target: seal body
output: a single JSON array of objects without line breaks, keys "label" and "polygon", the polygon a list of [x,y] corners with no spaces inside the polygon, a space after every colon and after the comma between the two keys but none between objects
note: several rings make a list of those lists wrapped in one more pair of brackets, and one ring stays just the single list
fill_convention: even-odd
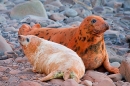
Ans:
[{"label": "seal body", "polygon": [[25,24],[22,25],[19,30],[18,34],[25,35],[33,35],[37,36],[41,38],[44,38],[51,41],[62,44],[75,51],[82,59],[85,65],[86,69],[95,69],[102,65],[103,64],[106,69],[110,72],[115,73],[119,73],[119,69],[111,66],[109,62],[109,58],[106,49],[104,39],[104,32],[109,29],[109,27],[107,23],[99,16],[93,15],[86,17],[82,22],[79,27],[69,28],[43,28],[38,24],[35,25],[31,27],[29,25]]},{"label": "seal body", "polygon": [[35,72],[44,73],[48,76],[41,78],[41,81],[46,81],[54,78],[58,78],[63,77],[64,79],[65,80],[70,78],[75,79],[78,83],[84,74],[85,72],[85,67],[83,62],[81,58],[72,50],[60,44],[45,40],[33,35],[29,35],[25,36],[21,35],[19,37],[19,41],[22,46],[22,48],[25,54],[30,62],[33,66],[33,71]]}]

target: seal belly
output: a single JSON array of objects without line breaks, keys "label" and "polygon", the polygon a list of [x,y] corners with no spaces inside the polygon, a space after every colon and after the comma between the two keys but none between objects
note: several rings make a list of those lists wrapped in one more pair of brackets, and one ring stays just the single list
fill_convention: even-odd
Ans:
[{"label": "seal belly", "polygon": [[87,54],[81,59],[83,59],[86,69],[93,69],[97,68],[102,65],[102,64],[104,60],[104,56],[102,54],[94,55],[95,54],[91,55],[87,55]]}]

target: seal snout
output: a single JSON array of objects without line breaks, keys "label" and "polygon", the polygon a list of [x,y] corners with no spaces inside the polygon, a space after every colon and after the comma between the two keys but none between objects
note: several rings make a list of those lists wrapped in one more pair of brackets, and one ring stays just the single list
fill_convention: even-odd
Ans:
[{"label": "seal snout", "polygon": [[18,39],[21,39],[21,36],[19,34]]},{"label": "seal snout", "polygon": [[105,25],[106,30],[110,29],[109,28],[109,26],[106,22]]},{"label": "seal snout", "polygon": [[24,37],[22,35],[18,35],[18,39],[19,41],[23,41],[24,39]]}]

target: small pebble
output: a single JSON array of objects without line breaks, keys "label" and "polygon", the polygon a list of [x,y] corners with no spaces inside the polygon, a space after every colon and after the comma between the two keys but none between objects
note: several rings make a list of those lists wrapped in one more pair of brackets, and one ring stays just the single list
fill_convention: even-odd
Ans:
[{"label": "small pebble", "polygon": [[65,15],[68,17],[74,17],[78,15],[77,11],[76,11],[73,9],[66,9],[65,11]]}]

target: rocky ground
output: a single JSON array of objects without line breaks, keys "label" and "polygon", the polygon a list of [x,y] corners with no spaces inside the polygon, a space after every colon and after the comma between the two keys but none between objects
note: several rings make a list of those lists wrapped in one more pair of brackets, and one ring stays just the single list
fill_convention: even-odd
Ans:
[{"label": "rocky ground", "polygon": [[[130,62],[129,45],[130,39],[129,41],[130,35],[130,0],[0,0],[0,86],[130,86]],[[107,50],[109,54],[111,65],[118,67],[120,66],[120,73],[122,74],[111,74],[105,71],[102,67],[96,70],[101,71],[99,72],[90,70],[86,72],[84,76],[81,80],[81,83],[78,83],[71,79],[64,81],[61,79],[54,79],[50,81],[46,82],[42,82],[38,80],[38,78],[46,76],[43,74],[33,73],[31,69],[32,67],[25,56],[24,55],[20,46],[17,39],[18,33],[17,33],[20,26],[24,23],[31,24],[29,25],[34,25],[35,23],[39,23],[44,27],[63,27],[78,26],[84,18],[92,14],[99,15],[103,17],[108,23],[110,27],[110,30],[106,31],[104,35],[106,44]]]}]

